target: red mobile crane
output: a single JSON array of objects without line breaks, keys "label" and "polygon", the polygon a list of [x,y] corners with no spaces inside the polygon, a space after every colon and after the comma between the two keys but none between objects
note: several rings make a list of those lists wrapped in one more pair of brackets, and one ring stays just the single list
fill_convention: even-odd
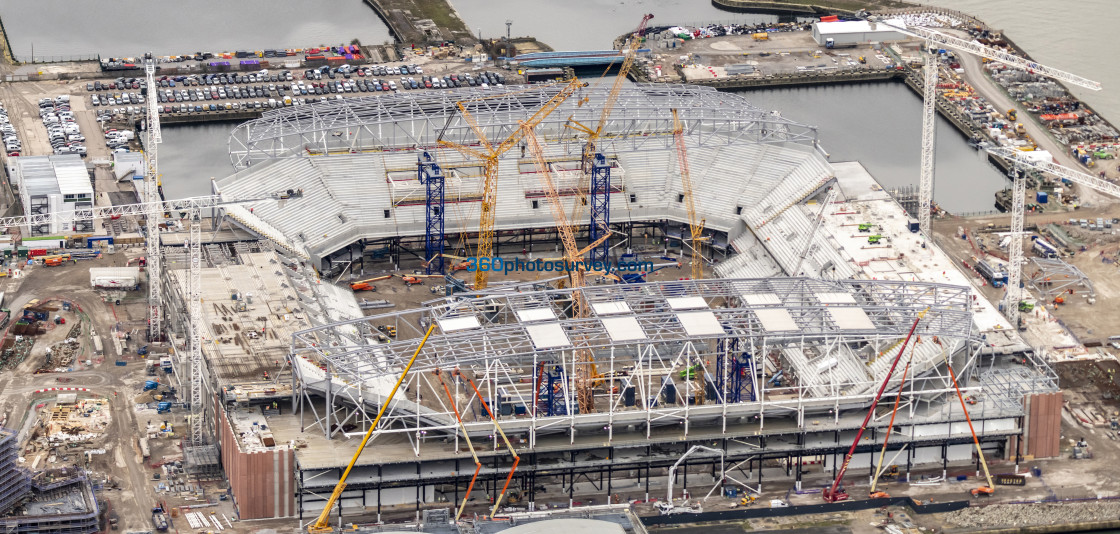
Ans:
[{"label": "red mobile crane", "polygon": [[919,322],[930,309],[926,308],[918,314],[906,338],[900,347],[884,380],[868,410],[867,414],[857,434],[853,443],[845,457],[842,465],[830,489],[825,490],[822,494],[824,500],[830,503],[849,499],[849,495],[839,488],[842,479],[848,467],[857,447],[878,403],[887,387],[891,377],[914,333]]}]

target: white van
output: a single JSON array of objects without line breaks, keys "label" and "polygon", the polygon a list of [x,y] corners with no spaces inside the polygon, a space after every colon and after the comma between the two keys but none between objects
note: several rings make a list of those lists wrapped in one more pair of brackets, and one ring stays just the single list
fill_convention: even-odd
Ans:
[{"label": "white van", "polygon": [[269,99],[268,102],[268,107],[271,108],[276,108],[277,106],[277,101],[274,99]]}]

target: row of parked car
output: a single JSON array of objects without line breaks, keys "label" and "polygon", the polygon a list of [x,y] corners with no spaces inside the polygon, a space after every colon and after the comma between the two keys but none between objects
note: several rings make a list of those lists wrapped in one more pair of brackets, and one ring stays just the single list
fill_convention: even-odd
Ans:
[{"label": "row of parked car", "polygon": [[55,155],[76,153],[85,158],[87,150],[83,143],[85,139],[70,107],[70,95],[61,95],[53,99],[46,98],[39,100],[40,116],[47,131],[49,140]]},{"label": "row of parked car", "polygon": [[5,146],[5,151],[8,156],[19,156],[22,150],[22,145],[19,139],[14,126],[9,119],[7,111],[2,102],[0,102],[0,134]]}]

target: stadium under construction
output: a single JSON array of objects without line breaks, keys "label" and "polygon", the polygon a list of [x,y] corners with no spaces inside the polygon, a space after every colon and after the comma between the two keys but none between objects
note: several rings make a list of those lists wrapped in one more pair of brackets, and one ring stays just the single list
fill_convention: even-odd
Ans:
[{"label": "stadium under construction", "polygon": [[[582,183],[584,139],[572,123],[594,124],[608,90],[582,87],[533,127],[555,185],[545,185],[539,161],[521,144],[498,156],[493,256],[549,257],[563,254],[550,199],[558,198],[566,213],[590,212],[610,225],[607,253],[662,264],[689,263],[689,193],[703,222],[707,279],[683,279],[683,268],[621,283],[601,277],[584,289],[556,283],[560,273],[528,273],[462,291],[412,308],[365,316],[351,292],[330,282],[387,263],[390,269],[431,267],[433,213],[441,226],[438,250],[469,256],[478,240],[487,164],[445,144],[472,147],[481,154],[508,138],[563,89],[559,86],[510,87],[460,92],[405,93],[276,110],[236,128],[229,146],[238,173],[214,182],[217,194],[249,199],[258,191],[290,191],[289,201],[262,200],[224,208],[224,219],[275,244],[209,249],[202,275],[207,360],[221,458],[242,518],[317,516],[409,360],[416,359],[349,476],[337,512],[347,519],[457,505],[470,490],[512,506],[535,508],[591,499],[599,503],[662,494],[671,473],[695,494],[728,484],[757,489],[773,480],[812,485],[837,468],[883,383],[890,399],[901,396],[897,421],[874,417],[850,467],[868,470],[888,428],[894,429],[888,449],[902,472],[973,462],[973,438],[957,400],[949,365],[961,382],[983,451],[1012,461],[1057,450],[1060,398],[1056,376],[937,246],[912,231],[907,215],[858,163],[829,163],[812,128],[750,105],[742,96],[697,87],[630,85],[623,90],[597,141],[599,186]],[[186,310],[184,275],[167,282],[173,310]],[[431,210],[433,162],[443,174],[440,209]],[[575,235],[582,245],[599,240],[582,215]],[[908,378],[890,374],[896,354],[903,349]],[[601,211],[580,208],[587,197],[595,207],[596,189],[607,199]],[[692,191],[683,186],[680,155],[686,152]],[[919,315],[913,343],[902,343]],[[223,305],[230,292],[252,295]],[[391,327],[396,339],[386,344],[382,332]]]}]

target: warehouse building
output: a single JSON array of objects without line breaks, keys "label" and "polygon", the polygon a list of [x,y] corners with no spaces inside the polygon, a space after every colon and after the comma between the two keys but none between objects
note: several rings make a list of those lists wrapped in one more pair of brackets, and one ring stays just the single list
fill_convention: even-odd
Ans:
[{"label": "warehouse building", "polygon": [[[33,215],[73,212],[79,209],[92,207],[94,192],[90,176],[81,157],[76,154],[14,157],[9,160],[8,171],[12,183],[18,190],[19,197],[26,214]],[[90,232],[93,228],[93,220],[56,220],[48,223],[36,224],[23,229],[25,236],[49,236],[79,232]]]},{"label": "warehouse building", "polygon": [[[860,20],[857,21],[817,22],[812,25],[812,36],[817,43],[824,46],[830,38],[834,40],[835,46],[852,46],[865,43],[903,40],[908,37],[900,32],[893,30],[888,25],[867,21]],[[885,22],[892,25],[905,28],[906,24],[903,20],[893,19]]]}]

